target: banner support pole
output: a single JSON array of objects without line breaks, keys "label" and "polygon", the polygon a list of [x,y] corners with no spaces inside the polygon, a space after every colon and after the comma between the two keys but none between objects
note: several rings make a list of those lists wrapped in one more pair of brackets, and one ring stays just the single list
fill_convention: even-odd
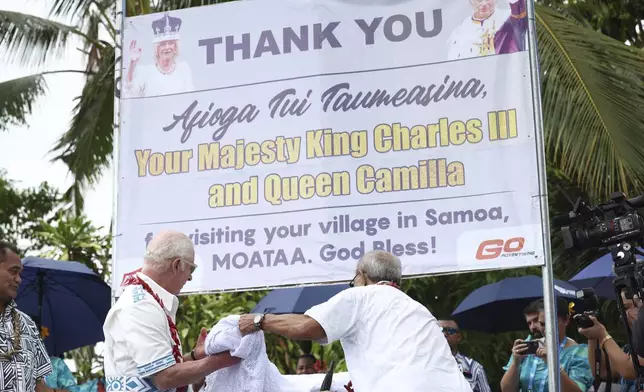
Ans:
[{"label": "banner support pole", "polygon": [[116,300],[117,286],[115,269],[116,265],[117,251],[116,241],[119,234],[118,227],[118,204],[119,182],[120,169],[119,160],[120,135],[121,123],[121,84],[123,64],[123,30],[125,25],[125,21],[127,5],[127,0],[117,0],[116,5],[116,22],[117,26],[115,44],[114,96],[114,112],[113,135],[113,154],[112,158],[113,166],[113,189],[112,228],[111,277],[111,303],[113,307]]},{"label": "banner support pole", "polygon": [[554,290],[554,280],[549,219],[545,148],[540,88],[540,70],[538,57],[536,19],[534,0],[527,0],[528,37],[534,117],[535,133],[537,145],[537,163],[539,178],[539,197],[542,228],[542,235],[544,251],[544,264],[542,272],[546,329],[546,339],[548,366],[548,391],[553,392],[560,392],[560,377],[559,354],[557,348],[559,344],[557,324],[556,301]]}]

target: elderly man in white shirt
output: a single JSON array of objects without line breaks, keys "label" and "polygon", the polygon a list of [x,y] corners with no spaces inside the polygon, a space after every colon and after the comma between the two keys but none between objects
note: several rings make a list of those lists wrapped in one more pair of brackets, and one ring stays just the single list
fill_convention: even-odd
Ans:
[{"label": "elderly man in white shirt", "polygon": [[149,244],[141,271],[125,276],[123,293],[107,315],[104,325],[105,344],[104,359],[107,392],[148,392],[162,390],[181,392],[186,391],[188,385],[201,383],[207,375],[217,370],[239,363],[240,359],[232,357],[229,352],[206,357],[203,345],[205,329],[195,349],[188,355],[183,355],[175,323],[178,301],[176,296],[191,277],[196,265],[194,261],[194,247],[192,241],[182,233],[167,231],[158,234]]},{"label": "elderly man in white shirt", "polygon": [[294,340],[314,340],[326,345],[339,339],[343,348],[352,385],[356,391],[381,392],[401,391],[410,392],[471,392],[471,388],[460,371],[436,319],[426,307],[415,301],[400,290],[401,274],[401,264],[398,258],[384,251],[373,251],[364,255],[357,265],[355,278],[351,283],[352,288],[342,291],[325,303],[312,307],[303,315],[244,315],[240,317],[239,328],[244,335],[261,329],[266,332],[275,333]]}]

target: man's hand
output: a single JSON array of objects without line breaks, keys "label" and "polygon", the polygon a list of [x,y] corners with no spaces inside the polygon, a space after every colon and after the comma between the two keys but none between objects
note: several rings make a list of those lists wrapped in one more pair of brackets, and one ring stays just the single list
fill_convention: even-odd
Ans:
[{"label": "man's hand", "polygon": [[238,323],[241,334],[244,336],[257,331],[257,329],[254,324],[254,319],[255,315],[251,314],[244,314],[246,315],[241,315],[241,316]]},{"label": "man's hand", "polygon": [[519,362],[516,363],[520,363],[527,355],[524,352],[526,351],[528,347],[527,346],[522,339],[517,339],[514,343],[512,350],[512,352],[514,356],[514,360]]},{"label": "man's hand", "polygon": [[194,354],[197,359],[201,359],[205,357],[206,356],[205,351],[205,341],[207,337],[208,333],[207,329],[206,328],[202,328],[194,349]]},{"label": "man's hand", "polygon": [[600,323],[598,321],[594,316],[590,315],[589,318],[593,321],[594,325],[589,328],[578,328],[578,332],[584,336],[589,339],[595,339],[599,341],[605,338],[608,334],[606,328]]},{"label": "man's hand", "polygon": [[537,350],[537,351],[535,355],[543,360],[543,361],[547,363],[548,362],[547,357],[547,347],[545,346],[540,346]]}]

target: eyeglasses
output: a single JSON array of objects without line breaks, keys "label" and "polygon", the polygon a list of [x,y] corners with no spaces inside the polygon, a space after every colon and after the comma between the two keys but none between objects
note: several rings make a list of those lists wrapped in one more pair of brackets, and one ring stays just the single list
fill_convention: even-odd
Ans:
[{"label": "eyeglasses", "polygon": [[459,332],[459,330],[455,328],[449,327],[441,327],[441,330],[442,332],[447,334],[448,335],[453,335]]},{"label": "eyeglasses", "polygon": [[190,261],[180,258],[179,259],[180,261],[185,263],[189,265],[191,268],[191,275],[196,270],[197,266],[196,264]]},{"label": "eyeglasses", "polygon": [[359,270],[351,281],[350,280],[349,287],[354,287],[355,285],[355,281],[359,275],[360,273],[360,272]]}]

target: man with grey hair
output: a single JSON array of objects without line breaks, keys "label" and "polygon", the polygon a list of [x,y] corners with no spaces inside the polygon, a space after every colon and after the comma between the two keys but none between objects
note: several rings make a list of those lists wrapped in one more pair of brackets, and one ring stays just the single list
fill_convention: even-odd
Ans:
[{"label": "man with grey hair", "polygon": [[471,392],[471,388],[460,371],[436,319],[426,307],[415,301],[400,290],[402,274],[400,260],[390,253],[382,251],[372,251],[365,254],[358,262],[354,279],[350,283],[351,288],[344,290],[326,302],[311,308],[303,315],[275,315],[265,314],[240,316],[239,327],[242,334],[247,334],[261,330],[296,340],[313,340],[326,345],[340,339],[344,352],[352,386],[357,391],[381,392],[397,390],[409,392],[423,392],[429,390],[436,392]]},{"label": "man with grey hair", "polygon": [[202,330],[195,349],[188,355],[183,355],[176,325],[176,314],[179,303],[177,297],[197,266],[194,261],[195,255],[193,243],[185,234],[172,231],[164,231],[155,236],[149,243],[141,271],[127,276],[123,283],[124,287],[120,297],[108,314],[104,326],[105,343],[104,360],[107,392],[130,392],[164,390],[181,392],[186,391],[188,385],[202,383],[206,375],[223,368],[239,363],[240,359],[232,357],[228,352],[206,357],[203,345],[207,330]]}]

